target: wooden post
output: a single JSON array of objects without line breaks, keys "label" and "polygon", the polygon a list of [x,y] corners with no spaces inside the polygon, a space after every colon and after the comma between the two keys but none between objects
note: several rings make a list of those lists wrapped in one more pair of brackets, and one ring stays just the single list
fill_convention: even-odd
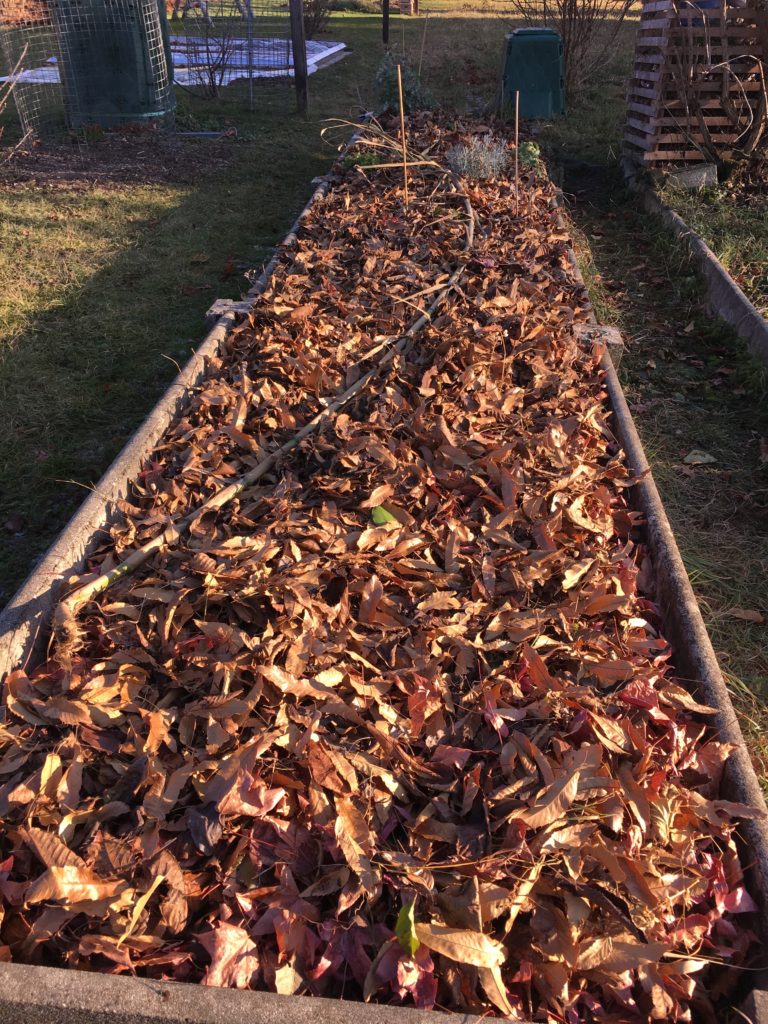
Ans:
[{"label": "wooden post", "polygon": [[389,46],[389,30],[390,0],[382,0],[382,12],[383,16],[382,25],[382,39],[385,46]]},{"label": "wooden post", "polygon": [[404,187],[404,204],[407,209],[409,202],[407,171],[407,157],[404,112],[404,107],[401,72],[401,66],[398,62],[397,69],[400,113],[401,136],[403,163]]},{"label": "wooden post", "polygon": [[289,0],[293,65],[298,111],[305,116],[308,114],[308,78],[306,48],[303,14],[303,0]]}]

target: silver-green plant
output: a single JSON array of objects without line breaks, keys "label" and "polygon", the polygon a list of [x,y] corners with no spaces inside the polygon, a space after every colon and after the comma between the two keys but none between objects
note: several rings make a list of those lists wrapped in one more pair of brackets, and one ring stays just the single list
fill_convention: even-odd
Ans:
[{"label": "silver-green plant", "polygon": [[446,157],[450,167],[457,175],[474,180],[504,177],[509,166],[510,157],[507,145],[490,134],[482,137],[474,136],[469,143],[454,146],[447,152]]}]

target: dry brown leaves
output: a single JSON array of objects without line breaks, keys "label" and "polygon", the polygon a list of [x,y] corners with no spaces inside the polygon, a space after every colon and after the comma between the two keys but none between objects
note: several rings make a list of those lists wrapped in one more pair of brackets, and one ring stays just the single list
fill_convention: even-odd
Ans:
[{"label": "dry brown leaves", "polygon": [[[585,297],[573,278],[548,183],[529,178],[516,220],[508,181],[466,187],[478,219],[474,250],[462,257],[464,207],[453,184],[430,170],[411,181],[412,205],[404,214],[396,172],[349,172],[314,210],[250,321],[234,331],[203,385],[142,472],[98,561],[101,569],[244,472],[365,371],[384,338],[400,333],[463,259],[462,284],[408,357],[347,407],[324,434],[308,438],[274,473],[227,508],[200,518],[182,545],[162,553],[87,609],[85,646],[68,672],[55,660],[6,681],[0,740],[0,813],[6,825],[0,849],[0,957],[236,987],[407,1003],[551,1021],[685,1020],[728,995],[734,974],[709,963],[743,964],[753,938],[744,915],[753,910],[734,845],[734,820],[751,812],[717,798],[727,748],[706,727],[709,711],[672,677],[656,608],[637,591],[645,553],[633,540],[638,518],[626,504],[627,470],[609,425],[597,352],[580,347],[570,327],[587,316]],[[417,149],[443,153],[466,130],[423,121],[411,126]]]}]

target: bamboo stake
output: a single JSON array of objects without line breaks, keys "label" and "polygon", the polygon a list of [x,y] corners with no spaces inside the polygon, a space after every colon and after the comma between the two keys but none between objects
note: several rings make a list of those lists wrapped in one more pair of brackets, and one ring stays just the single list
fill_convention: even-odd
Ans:
[{"label": "bamboo stake", "polygon": [[[381,170],[386,169],[399,168],[403,166],[402,160],[393,162],[387,162],[378,164],[360,165],[360,169],[365,173],[369,171]],[[421,166],[430,166],[438,169],[442,171],[444,169],[436,161],[430,160],[413,160],[408,163],[408,167]]]},{"label": "bamboo stake", "polygon": [[401,69],[401,65],[397,64],[397,69],[400,115],[401,136],[403,165],[404,187],[404,205],[407,210],[409,203],[407,171],[407,163],[406,144],[403,95]]},{"label": "bamboo stake", "polygon": [[519,216],[519,95],[519,91],[515,91],[515,124],[514,128],[515,138],[515,215]]}]

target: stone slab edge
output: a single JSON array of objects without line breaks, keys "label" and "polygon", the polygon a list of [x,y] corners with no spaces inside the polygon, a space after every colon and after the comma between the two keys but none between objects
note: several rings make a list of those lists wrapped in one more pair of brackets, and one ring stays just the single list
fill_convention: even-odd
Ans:
[{"label": "stone slab edge", "polygon": [[714,253],[700,236],[690,228],[680,216],[664,202],[656,192],[642,181],[642,169],[626,157],[621,160],[620,165],[626,184],[639,198],[645,210],[661,219],[665,226],[685,243],[699,271],[705,279],[708,292],[708,302],[712,311],[733,327],[738,336],[746,341],[748,350],[757,357],[768,362],[768,323],[723,266]]},{"label": "stone slab edge", "polygon": [[[116,501],[126,498],[130,481],[138,475],[144,461],[181,410],[190,392],[204,377],[209,359],[215,356],[219,345],[244,313],[243,307],[227,310],[217,319],[199,346],[155,406],[112,463],[96,486],[0,614],[0,680],[12,669],[28,663],[33,654],[39,653],[46,641],[47,628],[65,580],[73,575],[82,573],[87,558],[97,546],[114,517]],[[327,193],[334,167],[323,177],[315,180],[317,187],[271,259],[247,294],[251,306],[268,286],[281,253],[293,245],[301,223],[315,203]],[[355,143],[357,131],[346,144],[338,159]]]},{"label": "stone slab edge", "polygon": [[[273,994],[115,976],[55,968],[0,963],[0,1024],[171,1024],[304,1024],[436,1024],[447,1015],[404,1008],[312,997],[290,997]],[[480,1024],[480,1017],[452,1014],[450,1020],[456,1024]]]}]

